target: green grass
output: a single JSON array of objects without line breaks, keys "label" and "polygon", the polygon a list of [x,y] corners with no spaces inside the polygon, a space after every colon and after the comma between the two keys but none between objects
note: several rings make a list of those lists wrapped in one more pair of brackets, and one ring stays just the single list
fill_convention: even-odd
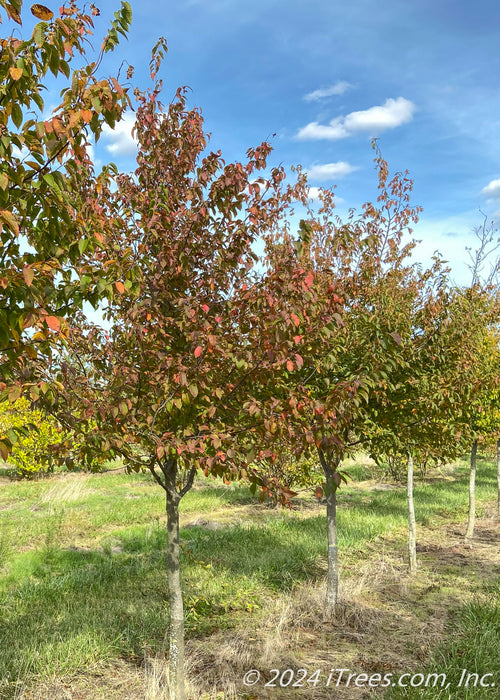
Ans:
[{"label": "green grass", "polygon": [[455,612],[448,626],[446,640],[435,652],[430,662],[420,671],[426,679],[430,674],[445,674],[447,684],[429,689],[417,688],[394,689],[387,693],[387,698],[391,700],[402,698],[416,699],[426,697],[459,700],[476,700],[499,698],[500,690],[500,578],[497,583],[489,587],[473,602],[464,606]]},{"label": "green grass", "polygon": [[[115,473],[28,482],[2,482],[0,494],[0,649],[0,697],[11,697],[13,682],[32,676],[49,679],[92,667],[93,663],[112,658],[140,659],[146,649],[153,654],[162,648],[168,616],[165,563],[164,493],[148,475]],[[180,505],[183,523],[199,518],[226,520],[222,529],[211,530],[198,526],[181,529],[182,563],[188,636],[200,636],[250,623],[253,616],[265,615],[265,599],[288,594],[297,583],[322,580],[325,570],[326,540],[324,507],[312,497],[301,499],[297,513],[261,506],[244,485],[229,485],[201,478]],[[353,482],[339,492],[339,543],[346,576],[350,566],[364,559],[368,548],[382,536],[404,539],[406,524],[406,497],[404,487],[370,491]],[[464,520],[467,508],[467,463],[462,462],[448,475],[417,485],[415,498],[418,522],[429,526],[447,519]],[[478,506],[495,495],[495,473],[491,461],[478,460]],[[486,657],[499,652],[498,636],[488,638]],[[351,466],[348,471],[359,478],[369,477],[367,465]],[[498,625],[498,606],[492,608],[492,622]],[[456,623],[463,626],[466,617]]]}]

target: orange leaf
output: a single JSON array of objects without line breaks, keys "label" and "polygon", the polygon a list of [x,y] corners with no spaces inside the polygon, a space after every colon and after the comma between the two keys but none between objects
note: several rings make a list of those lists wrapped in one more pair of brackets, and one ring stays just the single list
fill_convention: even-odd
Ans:
[{"label": "orange leaf", "polygon": [[5,8],[9,17],[15,21],[17,23],[21,25],[22,21],[19,12],[12,5],[8,4],[5,7]]},{"label": "orange leaf", "polygon": [[315,490],[315,495],[318,500],[320,500],[323,496],[323,489],[319,486],[317,486]]},{"label": "orange leaf", "polygon": [[10,389],[8,396],[9,401],[13,403],[21,397],[22,393],[22,389],[19,386],[15,386]]},{"label": "orange leaf", "polygon": [[19,67],[16,67],[12,66],[9,68],[9,72],[13,80],[16,81],[20,79],[22,77],[23,73],[23,69]]},{"label": "orange leaf", "polygon": [[80,114],[82,118],[85,123],[89,123],[91,120],[93,116],[93,112],[90,110],[81,110]]},{"label": "orange leaf", "polygon": [[291,372],[294,368],[294,365],[292,361],[290,360],[288,360],[286,364],[287,370]]},{"label": "orange leaf", "polygon": [[0,210],[0,219],[3,220],[16,235],[19,235],[19,226],[15,217],[10,211],[6,210]]},{"label": "orange leaf", "polygon": [[54,330],[55,331],[59,331],[60,329],[60,319],[54,316],[46,316],[45,320],[50,329]]},{"label": "orange leaf", "polygon": [[311,287],[314,281],[314,276],[312,272],[309,272],[304,281],[306,286],[309,288]]},{"label": "orange leaf", "polygon": [[25,281],[28,287],[30,287],[32,283],[34,276],[34,270],[30,267],[25,267],[22,273]]},{"label": "orange leaf", "polygon": [[203,350],[204,349],[200,346],[198,346],[195,348],[194,355],[197,359],[202,354]]},{"label": "orange leaf", "polygon": [[295,344],[299,344],[303,337],[302,335],[296,335],[298,336],[294,336],[294,340]]},{"label": "orange leaf", "polygon": [[124,284],[120,281],[116,281],[115,284],[115,286],[117,290],[120,294],[123,294],[125,292],[125,288]]},{"label": "orange leaf", "polygon": [[0,455],[1,459],[5,462],[7,461],[10,453],[10,449],[11,449],[6,443],[1,440],[0,441]]},{"label": "orange leaf", "polygon": [[43,5],[39,4],[33,4],[30,9],[32,14],[39,19],[44,21],[48,21],[53,18],[54,14],[50,9]]},{"label": "orange leaf", "polygon": [[292,313],[290,316],[292,320],[296,327],[298,327],[300,324],[300,320],[296,314]]}]

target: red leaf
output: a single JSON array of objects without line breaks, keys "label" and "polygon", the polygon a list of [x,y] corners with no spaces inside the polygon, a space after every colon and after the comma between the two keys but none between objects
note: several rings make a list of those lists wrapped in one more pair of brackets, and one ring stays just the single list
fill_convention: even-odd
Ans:
[{"label": "red leaf", "polygon": [[296,314],[292,313],[290,316],[292,320],[296,327],[298,327],[300,324],[300,320]]},{"label": "red leaf", "polygon": [[202,308],[202,310],[206,312],[207,314],[209,310],[209,306],[207,304],[203,304],[201,308]]},{"label": "red leaf", "polygon": [[295,354],[295,357],[297,365],[300,369],[302,367],[304,363],[303,359],[299,354]]},{"label": "red leaf", "polygon": [[204,349],[200,346],[198,346],[195,348],[194,355],[197,359],[202,354],[203,350]]},{"label": "red leaf", "polygon": [[295,344],[299,344],[301,341],[303,337],[302,335],[296,335],[295,337],[294,335],[294,340]]}]

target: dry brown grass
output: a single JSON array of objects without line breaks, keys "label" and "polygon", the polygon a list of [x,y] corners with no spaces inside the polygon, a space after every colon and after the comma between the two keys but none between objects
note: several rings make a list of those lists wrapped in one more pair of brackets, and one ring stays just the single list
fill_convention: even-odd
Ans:
[{"label": "dry brown grass", "polygon": [[84,495],[90,491],[88,484],[90,475],[86,474],[67,474],[59,476],[50,489],[43,493],[40,499],[40,503],[44,504],[48,503],[54,506],[61,504],[77,501],[81,499]]}]

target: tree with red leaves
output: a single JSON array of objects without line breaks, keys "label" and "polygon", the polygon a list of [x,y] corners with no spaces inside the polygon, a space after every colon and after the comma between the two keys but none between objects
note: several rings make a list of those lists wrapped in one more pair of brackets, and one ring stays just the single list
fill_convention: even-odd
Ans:
[{"label": "tree with red leaves", "polygon": [[[80,327],[71,330],[66,356],[54,357],[46,382],[57,383],[57,398],[51,409],[68,426],[88,422],[86,450],[89,454],[120,455],[134,469],[148,468],[166,494],[167,530],[167,576],[170,602],[169,659],[171,698],[184,698],[184,619],[179,556],[179,502],[190,489],[198,472],[231,480],[243,477],[285,502],[293,493],[253,471],[254,459],[273,460],[273,444],[283,417],[279,398],[293,373],[302,371],[306,355],[314,352],[340,320],[341,305],[330,293],[332,271],[318,272],[290,253],[288,228],[292,202],[306,203],[307,189],[304,177],[286,187],[283,168],[274,168],[263,177],[271,147],[266,143],[248,151],[247,161],[226,164],[219,153],[209,153],[200,110],[187,108],[185,90],[180,89],[166,110],[159,102],[159,85],[150,93],[139,93],[135,133],[138,143],[137,169],[131,175],[105,170],[86,203],[85,217],[99,237],[99,248],[93,252],[93,269],[87,281],[89,290],[107,287],[109,331],[90,326],[82,317]],[[281,265],[260,264],[254,249],[257,243],[275,251],[281,239]],[[155,78],[165,44],[158,42],[150,69]]]}]

